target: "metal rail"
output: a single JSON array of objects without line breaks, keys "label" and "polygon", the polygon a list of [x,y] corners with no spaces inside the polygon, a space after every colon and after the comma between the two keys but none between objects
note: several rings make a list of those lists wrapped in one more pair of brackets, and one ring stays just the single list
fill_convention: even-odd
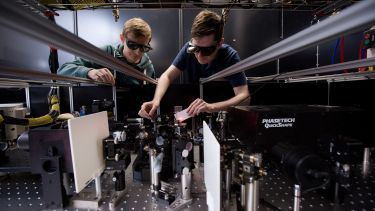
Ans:
[{"label": "metal rail", "polygon": [[23,78],[25,78],[42,79],[47,80],[47,82],[43,81],[44,82],[29,80],[27,80],[31,83],[44,83],[42,84],[48,83],[48,79],[49,80],[53,80],[64,81],[79,83],[88,83],[95,84],[110,85],[110,84],[98,82],[83,78],[74,77],[59,75],[38,71],[27,69],[23,69],[4,66],[0,66],[0,77],[3,75],[11,76],[15,76]]},{"label": "metal rail", "polygon": [[351,73],[337,74],[331,75],[315,76],[298,78],[294,78],[286,79],[285,81],[286,83],[301,82],[315,81],[324,80],[331,82],[337,82],[350,81],[361,80],[374,79],[375,77],[375,72],[371,71],[368,71],[364,72],[357,72]]},{"label": "metal rail", "polygon": [[46,81],[29,80],[21,79],[17,79],[3,78],[2,79],[0,75],[0,87],[3,88],[7,88],[11,87],[18,88],[39,87],[43,87],[60,86],[74,86],[74,84],[70,83],[65,83]]},{"label": "metal rail", "polygon": [[291,77],[305,76],[308,75],[324,73],[328,73],[337,71],[346,70],[362,67],[370,66],[375,65],[375,56],[374,58],[364,59],[352,61],[336,64],[323,66],[315,68],[311,68],[307,69],[283,73],[254,78],[249,79],[250,82],[261,82],[265,81],[274,80],[287,79]]}]

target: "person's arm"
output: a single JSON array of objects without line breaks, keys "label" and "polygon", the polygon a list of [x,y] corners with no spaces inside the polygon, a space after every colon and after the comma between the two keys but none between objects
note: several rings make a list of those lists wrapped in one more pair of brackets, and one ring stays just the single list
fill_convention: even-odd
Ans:
[{"label": "person's arm", "polygon": [[247,106],[250,102],[250,96],[247,84],[246,85],[235,87],[233,87],[233,90],[235,94],[235,96],[227,100],[211,104],[213,105],[213,111],[211,112],[216,112],[224,110],[231,106],[236,106],[238,105],[247,103]]},{"label": "person's arm", "polygon": [[202,112],[206,112],[210,113],[225,110],[229,107],[244,104],[246,103],[248,105],[250,102],[250,96],[247,84],[244,85],[236,87],[232,87],[235,94],[235,96],[227,100],[219,102],[213,103],[208,103],[204,101],[205,100],[199,98],[197,99],[192,103],[190,105],[187,110],[188,114],[192,116],[198,115],[198,114]]},{"label": "person's arm", "polygon": [[62,75],[69,76],[78,77],[87,78],[87,75],[90,70],[95,69],[92,64],[91,66],[90,63],[90,62],[81,58],[79,58],[75,60],[74,61],[65,63],[58,68],[57,73]]},{"label": "person's arm", "polygon": [[181,48],[179,52],[172,63],[169,67],[161,76],[158,81],[158,82],[154,95],[153,100],[148,102],[143,103],[139,112],[138,111],[138,115],[144,118],[152,119],[155,115],[157,109],[159,108],[161,100],[163,97],[168,88],[172,81],[176,79],[186,67],[186,63],[188,55],[186,52],[186,49],[188,45],[188,43],[186,43],[182,49]]},{"label": "person's arm", "polygon": [[153,101],[159,102],[159,104],[161,100],[168,88],[172,81],[176,79],[181,73],[181,72],[178,68],[173,65],[171,65],[161,76],[159,80],[158,79],[158,83],[154,96]]},{"label": "person's arm", "polygon": [[[197,115],[202,112],[216,112],[220,111],[225,110],[229,107],[243,104],[247,103],[248,106],[250,102],[250,96],[246,79],[246,75],[242,72],[226,77],[226,78],[230,83],[232,85],[235,96],[227,100],[219,102],[213,103],[208,103],[203,100],[199,98],[192,102],[187,109],[187,113],[192,116]],[[225,64],[222,68],[223,69],[232,65],[239,62],[240,58],[238,54],[235,50],[230,47],[225,46],[227,51],[226,53],[222,58]]]},{"label": "person's arm", "polygon": [[151,119],[154,117],[156,111],[159,107],[162,99],[164,95],[172,81],[176,79],[181,73],[181,72],[178,68],[173,65],[171,65],[161,76],[158,81],[158,82],[154,96],[153,100],[142,104],[141,109],[138,114],[142,117],[146,118]]},{"label": "person's arm", "polygon": [[[81,58],[77,58],[77,59],[71,62],[63,63],[65,64],[61,65],[57,71],[57,73],[62,75],[69,76],[85,78],[93,79],[92,80],[101,82],[114,84],[115,82],[114,78],[111,72],[106,68],[100,65],[85,59]],[[109,53],[111,52],[111,46],[106,46],[101,49]]]}]

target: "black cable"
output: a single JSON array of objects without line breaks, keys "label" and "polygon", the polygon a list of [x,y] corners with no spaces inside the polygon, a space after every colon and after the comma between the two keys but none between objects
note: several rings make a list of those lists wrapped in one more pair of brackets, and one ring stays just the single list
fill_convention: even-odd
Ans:
[{"label": "black cable", "polygon": [[[263,88],[265,88],[263,87],[269,83],[263,83],[262,86],[261,86],[258,88],[253,92],[252,91],[252,95],[256,94],[257,92]],[[284,74],[285,73],[281,73],[277,75],[270,79],[270,81],[271,81]]]},{"label": "black cable", "polygon": [[278,211],[282,211],[282,209],[280,209],[274,205],[267,201],[263,198],[258,199],[260,200],[260,204],[261,204],[268,208],[272,210]]},{"label": "black cable", "polygon": [[330,181],[329,177],[326,177],[326,179],[325,183],[324,183],[321,185],[314,187],[304,190],[303,190],[301,194],[305,194],[314,190],[320,189],[328,185]]},{"label": "black cable", "polygon": [[[265,88],[263,87],[269,83],[263,83],[261,86],[254,91],[252,92],[250,92],[249,96],[244,99],[234,106],[242,105],[241,104],[247,100],[252,96],[256,94],[257,92],[263,88]],[[270,79],[270,81],[271,81],[284,74],[285,73],[281,73],[277,75]]]}]

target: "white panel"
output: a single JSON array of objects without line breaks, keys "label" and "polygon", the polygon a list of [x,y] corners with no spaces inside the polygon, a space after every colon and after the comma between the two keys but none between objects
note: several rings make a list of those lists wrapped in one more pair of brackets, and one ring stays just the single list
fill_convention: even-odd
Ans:
[{"label": "white panel", "polygon": [[108,120],[106,111],[97,113],[73,119],[68,120],[69,135],[71,148],[71,152],[75,183],[75,188],[77,193],[79,192],[96,177],[99,176],[105,167],[105,163],[103,155],[103,139],[109,136]]},{"label": "white panel", "polygon": [[221,193],[220,186],[221,188],[220,159],[220,145],[208,126],[205,121],[203,123],[204,148],[204,178],[207,191],[207,204],[210,211],[215,211],[220,210],[221,200]]}]

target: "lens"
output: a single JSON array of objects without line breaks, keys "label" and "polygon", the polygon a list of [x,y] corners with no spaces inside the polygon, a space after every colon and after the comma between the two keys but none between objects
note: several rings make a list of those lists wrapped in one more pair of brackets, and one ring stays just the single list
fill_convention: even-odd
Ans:
[{"label": "lens", "polygon": [[129,49],[134,50],[138,49],[139,47],[139,45],[138,44],[127,41],[127,43],[126,43]]},{"label": "lens", "polygon": [[153,48],[146,46],[142,46],[141,50],[142,48],[142,52],[148,52]]},{"label": "lens", "polygon": [[187,49],[187,53],[196,53],[200,52],[201,54],[201,55],[205,56],[209,56],[215,51],[217,46],[215,45],[207,47],[202,47],[193,45],[190,41],[189,44],[189,45]]},{"label": "lens", "polygon": [[148,52],[153,49],[149,46],[142,45],[128,40],[126,41],[126,45],[127,45],[129,49],[134,50],[140,49],[141,52]]},{"label": "lens", "polygon": [[215,46],[210,46],[212,47],[200,47],[200,51],[203,56],[209,56],[214,52],[216,48]]},{"label": "lens", "polygon": [[191,53],[189,54],[196,53],[197,52],[197,48],[194,46],[189,46],[187,49],[187,53]]}]

